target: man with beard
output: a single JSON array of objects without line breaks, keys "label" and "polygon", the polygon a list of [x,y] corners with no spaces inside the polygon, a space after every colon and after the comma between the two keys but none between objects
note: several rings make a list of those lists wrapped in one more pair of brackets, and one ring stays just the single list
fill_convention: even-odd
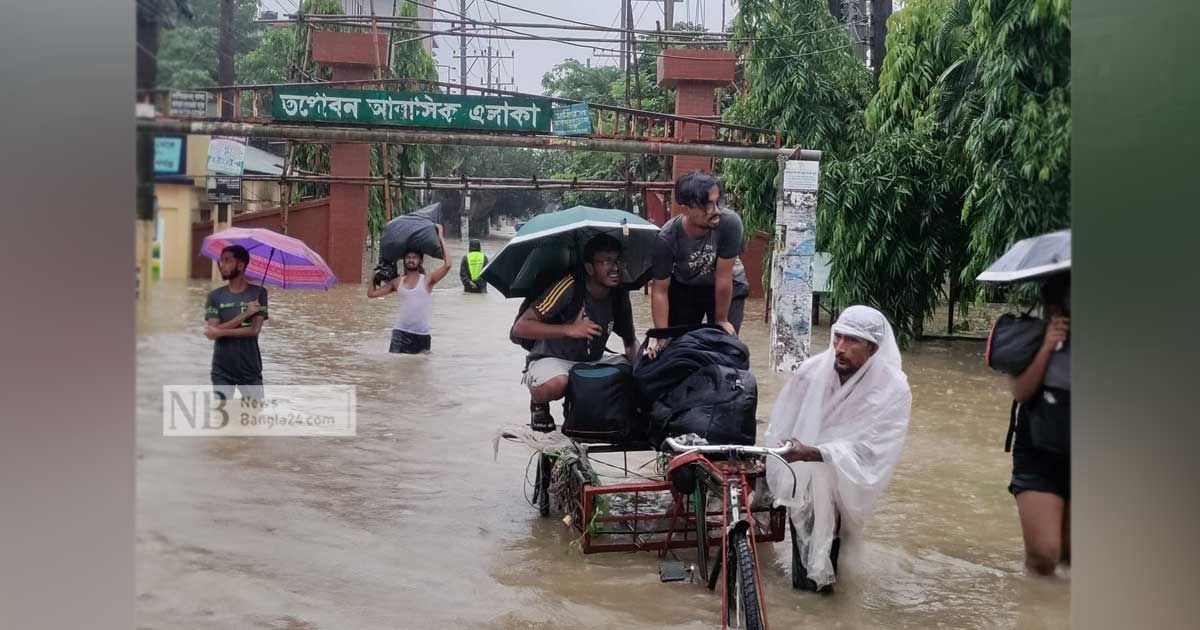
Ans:
[{"label": "man with beard", "polygon": [[[624,362],[633,360],[637,346],[628,291],[619,289],[621,243],[612,236],[601,234],[590,238],[583,250],[583,272],[582,276],[567,275],[544,292],[521,314],[512,327],[510,336],[533,342],[528,355],[524,381],[531,393],[531,429],[546,432],[555,431],[556,425],[549,408],[549,402],[565,398],[571,367],[580,362]],[[610,334],[615,331],[624,341],[624,355],[603,356]]]},{"label": "man with beard", "polygon": [[770,459],[767,468],[767,485],[777,504],[788,508],[793,544],[793,586],[804,590],[827,591],[836,579],[840,543],[856,544],[898,462],[907,432],[912,398],[893,331],[885,316],[875,309],[857,304],[844,310],[832,326],[830,348],[806,360],[780,392],[773,407],[765,440],[766,444],[786,444],[789,467]]},{"label": "man with beard", "polygon": [[393,353],[412,354],[428,353],[431,348],[430,323],[432,311],[432,288],[445,277],[450,269],[449,254],[444,241],[443,227],[438,223],[437,232],[442,253],[442,265],[427,276],[422,268],[423,254],[411,250],[403,256],[404,274],[376,287],[368,287],[368,298],[382,297],[396,291],[399,304],[399,312],[392,334],[389,351]]},{"label": "man with beard", "polygon": [[250,260],[249,252],[241,245],[231,245],[222,250],[217,266],[227,284],[208,293],[205,311],[206,325],[205,336],[214,342],[211,370],[211,378],[215,393],[223,399],[231,398],[235,386],[244,398],[262,399],[262,362],[257,340],[263,323],[268,317],[267,311],[268,297],[265,287],[250,284],[244,274]]},{"label": "man with beard", "polygon": [[[652,315],[655,328],[702,323],[717,324],[731,334],[738,335],[743,318],[745,300],[749,293],[749,284],[740,257],[744,247],[744,228],[740,217],[733,211],[720,208],[719,203],[725,187],[709,172],[694,171],[682,175],[675,183],[675,201],[681,212],[666,223],[659,233],[654,249],[652,273]],[[661,339],[648,349],[653,357],[667,340]]]}]

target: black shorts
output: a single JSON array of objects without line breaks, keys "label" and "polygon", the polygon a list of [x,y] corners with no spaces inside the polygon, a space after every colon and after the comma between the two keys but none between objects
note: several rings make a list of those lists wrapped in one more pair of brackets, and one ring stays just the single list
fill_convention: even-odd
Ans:
[{"label": "black shorts", "polygon": [[[668,289],[669,308],[668,313],[668,326],[702,324],[706,318],[708,323],[715,324],[715,295],[713,286],[692,286],[672,281]],[[735,330],[739,332],[744,316],[744,305],[750,289],[735,283],[728,313],[729,321]]]},{"label": "black shorts", "polygon": [[226,401],[233,398],[234,388],[238,390],[244,399],[263,400],[263,382],[261,376],[254,378],[232,378],[225,374],[213,372],[211,377],[214,393]]},{"label": "black shorts", "polygon": [[1070,457],[1039,449],[1032,444],[1027,431],[1023,432],[1018,428],[1012,448],[1013,460],[1012,476],[1008,489],[1014,496],[1025,490],[1031,490],[1051,493],[1070,501]]},{"label": "black shorts", "polygon": [[394,353],[417,354],[429,352],[431,348],[431,335],[420,335],[394,329],[393,328],[389,352]]}]

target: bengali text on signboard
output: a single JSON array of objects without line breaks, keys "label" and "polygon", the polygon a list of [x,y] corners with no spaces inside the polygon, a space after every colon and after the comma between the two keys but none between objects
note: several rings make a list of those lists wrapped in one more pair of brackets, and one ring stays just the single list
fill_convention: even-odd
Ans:
[{"label": "bengali text on signboard", "polygon": [[425,93],[289,87],[275,89],[272,113],[273,118],[280,121],[405,126],[491,131],[530,132],[550,132],[551,108],[549,100],[526,97],[502,97]]},{"label": "bengali text on signboard", "polygon": [[552,128],[555,135],[589,135],[593,130],[586,103],[577,103],[565,106],[553,106]]}]

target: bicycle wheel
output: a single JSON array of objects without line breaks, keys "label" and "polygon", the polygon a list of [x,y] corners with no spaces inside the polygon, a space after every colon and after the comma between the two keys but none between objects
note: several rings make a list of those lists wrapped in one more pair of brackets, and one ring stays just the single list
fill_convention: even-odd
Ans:
[{"label": "bicycle wheel", "polygon": [[552,478],[552,473],[553,463],[550,457],[544,454],[539,454],[538,459],[537,470],[535,474],[535,500],[541,517],[548,517],[550,512],[550,497],[549,490]]},{"label": "bicycle wheel", "polygon": [[730,556],[726,563],[726,571],[732,573],[726,578],[727,626],[748,630],[762,630],[765,626],[757,583],[756,561],[750,546],[748,531],[744,528],[735,528],[729,535]]},{"label": "bicycle wheel", "polygon": [[697,484],[693,492],[693,511],[695,519],[695,527],[697,550],[697,568],[699,569],[702,581],[707,582],[709,578],[708,555],[708,540],[706,514],[707,487],[701,480],[697,480]]}]

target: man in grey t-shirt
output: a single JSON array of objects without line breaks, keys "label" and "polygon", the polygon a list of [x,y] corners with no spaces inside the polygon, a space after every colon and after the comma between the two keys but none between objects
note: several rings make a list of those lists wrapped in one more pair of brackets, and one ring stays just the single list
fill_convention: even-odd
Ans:
[{"label": "man in grey t-shirt", "polygon": [[732,334],[738,334],[744,313],[744,301],[749,293],[748,281],[739,257],[744,248],[743,224],[737,213],[719,208],[718,202],[724,190],[719,180],[709,172],[695,171],[683,175],[675,183],[675,201],[684,211],[666,223],[658,235],[653,258],[652,314],[655,328],[708,322],[718,324]]}]

